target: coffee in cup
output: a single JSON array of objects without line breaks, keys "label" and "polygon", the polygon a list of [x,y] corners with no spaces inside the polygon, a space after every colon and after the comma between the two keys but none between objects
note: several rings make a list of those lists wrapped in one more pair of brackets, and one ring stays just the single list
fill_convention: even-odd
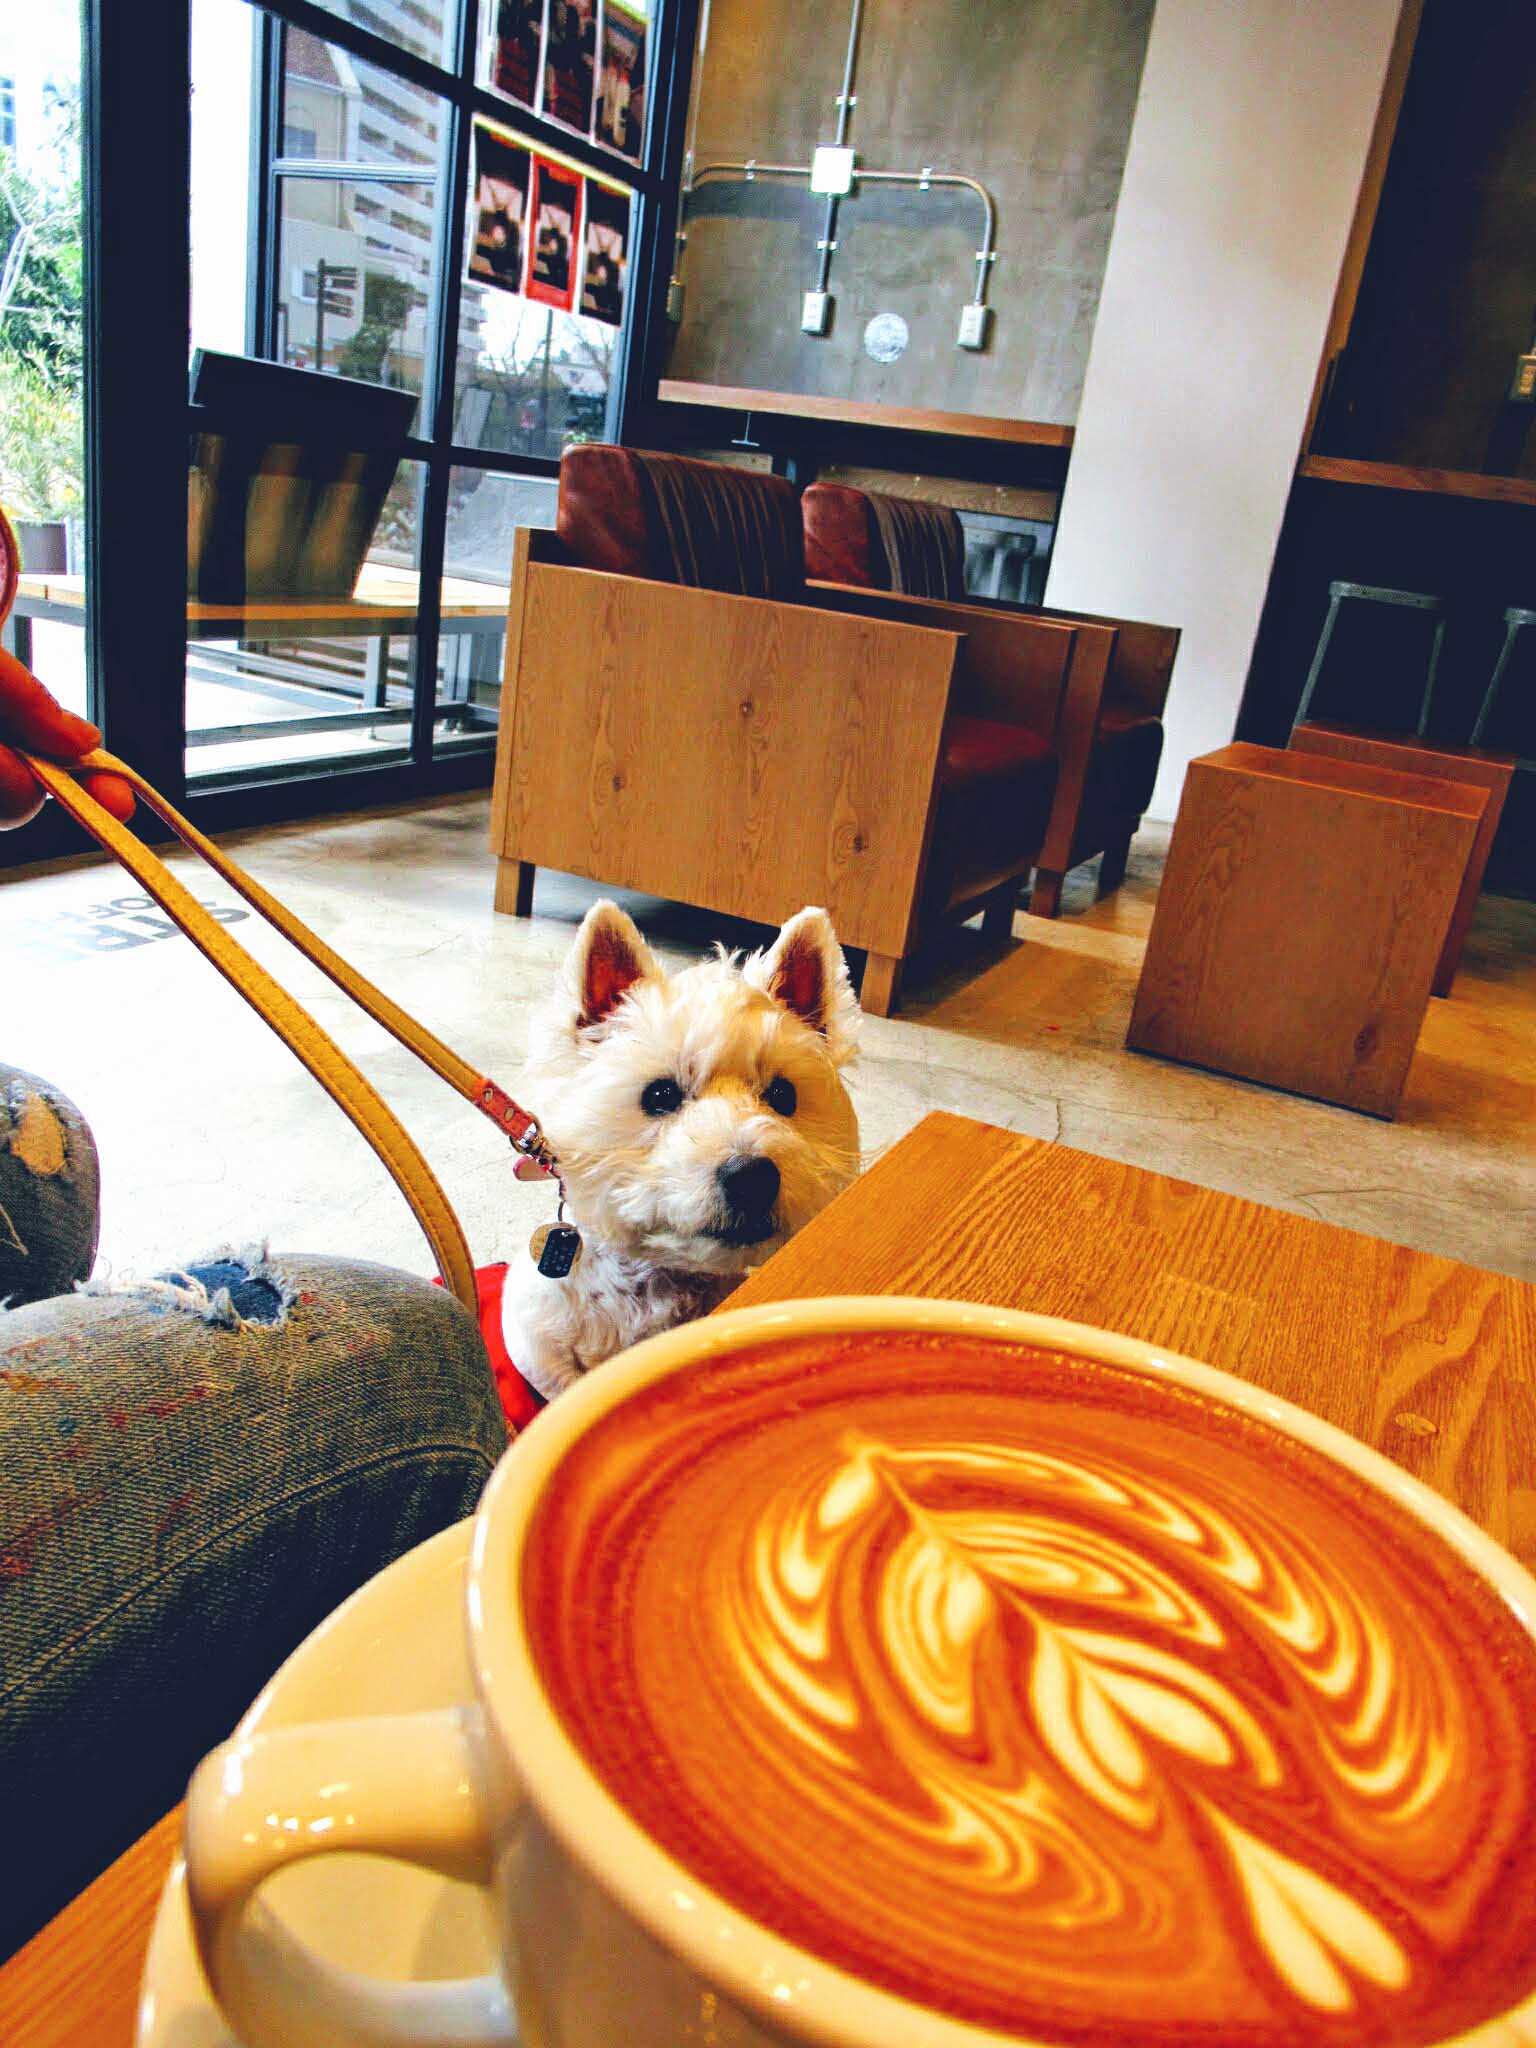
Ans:
[{"label": "coffee in cup", "polygon": [[[1380,1455],[1257,1387],[1121,1335],[965,1303],[845,1298],[726,1312],[648,1340],[564,1394],[503,1459],[476,1516],[466,1609],[476,1700],[446,1712],[241,1735],[202,1765],[188,1799],[187,1891],[209,1982],[248,2048],[380,2048],[445,2038],[483,2048],[812,2048],[1009,2048],[1009,2044],[1536,2048],[1536,1581],[1464,1516]],[[295,1860],[347,1849],[404,1858],[485,1886],[499,1967],[472,1982],[394,1984],[341,1969],[263,1907],[266,1879]]]},{"label": "coffee in cup", "polygon": [[532,1661],[580,1757],[646,1836],[738,1913],[867,1985],[1007,2038],[1080,2044],[1242,2041],[1246,2048],[1443,2042],[1515,2007],[1536,1988],[1536,1670],[1529,1623],[1423,1523],[1334,1457],[1183,1382],[1045,1348],[947,1332],[869,1330],[758,1343],[645,1385],[595,1419],[549,1474],[527,1524],[518,1587]]}]

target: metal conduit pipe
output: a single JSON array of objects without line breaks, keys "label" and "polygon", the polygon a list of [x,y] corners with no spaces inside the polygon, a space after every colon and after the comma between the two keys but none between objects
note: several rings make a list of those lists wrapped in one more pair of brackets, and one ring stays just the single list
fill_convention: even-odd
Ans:
[{"label": "metal conduit pipe", "polygon": [[[996,256],[996,211],[992,196],[980,182],[963,174],[937,172],[927,166],[915,172],[854,169],[855,180],[915,186],[922,191],[938,186],[965,188],[980,198],[984,211],[984,234],[975,258],[977,269],[973,297],[960,325],[960,346],[978,348],[984,345],[988,315],[985,309],[990,272]],[[830,308],[829,285],[842,194],[828,194],[823,236],[819,240],[815,292],[806,294],[802,324],[808,332],[824,333]],[[711,163],[695,169],[690,147],[684,174],[684,198],[709,178],[740,177],[751,183],[758,175],[811,179],[813,166],[746,161]],[[864,0],[852,0],[841,88],[836,97],[836,149],[845,149],[857,96],[853,92],[861,34]],[[669,315],[681,318],[681,262],[687,239],[685,209],[680,209],[668,303]]]},{"label": "metal conduit pipe", "polygon": [[[842,83],[837,99],[836,147],[845,147],[853,107],[856,103],[853,87],[862,20],[863,0],[852,0],[848,39]],[[836,233],[839,214],[839,196],[828,196],[823,235],[819,243],[816,291],[824,295],[828,290],[832,256],[836,246]]]},{"label": "metal conduit pipe", "polygon": [[[985,304],[989,272],[995,260],[996,208],[990,192],[978,181],[963,174],[938,172],[927,168],[917,171],[883,171],[860,168],[854,173],[857,181],[909,184],[922,189],[939,186],[960,187],[971,191],[981,200],[985,214],[982,243],[976,254],[977,276],[972,303]],[[710,179],[729,178],[753,182],[757,176],[777,176],[807,179],[811,171],[810,164],[778,164],[752,159],[739,162],[717,162],[699,167],[693,174],[689,190]]]}]

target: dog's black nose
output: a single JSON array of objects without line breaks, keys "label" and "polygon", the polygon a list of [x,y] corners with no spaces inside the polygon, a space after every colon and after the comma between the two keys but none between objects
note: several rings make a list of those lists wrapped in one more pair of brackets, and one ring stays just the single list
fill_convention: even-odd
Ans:
[{"label": "dog's black nose", "polygon": [[728,1160],[718,1169],[717,1179],[732,1217],[765,1218],[771,1210],[779,1194],[780,1171],[771,1159],[760,1155],[739,1155]]}]

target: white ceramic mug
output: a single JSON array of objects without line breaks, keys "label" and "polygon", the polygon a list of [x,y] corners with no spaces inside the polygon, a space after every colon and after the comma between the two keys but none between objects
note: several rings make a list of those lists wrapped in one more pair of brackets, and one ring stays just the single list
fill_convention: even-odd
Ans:
[{"label": "white ceramic mug", "polygon": [[[546,1477],[596,1418],[648,1382],[740,1347],[796,1335],[896,1328],[961,1332],[1085,1356],[1196,1388],[1301,1440],[1348,1467],[1436,1532],[1536,1628],[1536,1581],[1444,1499],[1341,1431],[1243,1381],[1136,1341],[1053,1319],[969,1305],[892,1297],[779,1304],[713,1316],[644,1342],[568,1391],[506,1454],[479,1507],[469,1580],[468,1624],[478,1703],[444,1713],[322,1724],[235,1740],[203,1762],[188,1794],[186,1850],[189,1895],[205,1970],[229,2019],[250,2048],[394,2048],[426,2043],[463,2048],[704,2048],[982,2048],[1019,2039],[945,2017],[849,1975],[778,1937],[720,1900],[657,1846],[607,1793],[571,1743],[544,1692],[517,1601],[523,1543]],[[374,1851],[488,1886],[504,1974],[466,1982],[404,1985],[368,1979],[304,1950],[255,1897],[266,1877],[299,1859],[337,1850]],[[1536,1997],[1457,2044],[1536,2048]]]}]

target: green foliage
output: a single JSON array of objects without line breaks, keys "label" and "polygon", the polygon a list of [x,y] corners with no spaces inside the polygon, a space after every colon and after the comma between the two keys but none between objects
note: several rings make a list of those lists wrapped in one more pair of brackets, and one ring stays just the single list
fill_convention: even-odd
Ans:
[{"label": "green foliage", "polygon": [[83,261],[78,104],[59,101],[55,111],[55,177],[28,176],[10,150],[0,156],[0,267],[22,243],[11,290],[0,314],[0,498],[25,519],[58,519],[78,515],[83,508],[84,441],[82,387],[84,369]]},{"label": "green foliage", "polygon": [[403,328],[414,301],[411,285],[387,274],[370,271],[364,275],[363,318],[356,333],[337,351],[336,368],[341,374],[374,383],[389,381],[384,374],[389,351]]}]

